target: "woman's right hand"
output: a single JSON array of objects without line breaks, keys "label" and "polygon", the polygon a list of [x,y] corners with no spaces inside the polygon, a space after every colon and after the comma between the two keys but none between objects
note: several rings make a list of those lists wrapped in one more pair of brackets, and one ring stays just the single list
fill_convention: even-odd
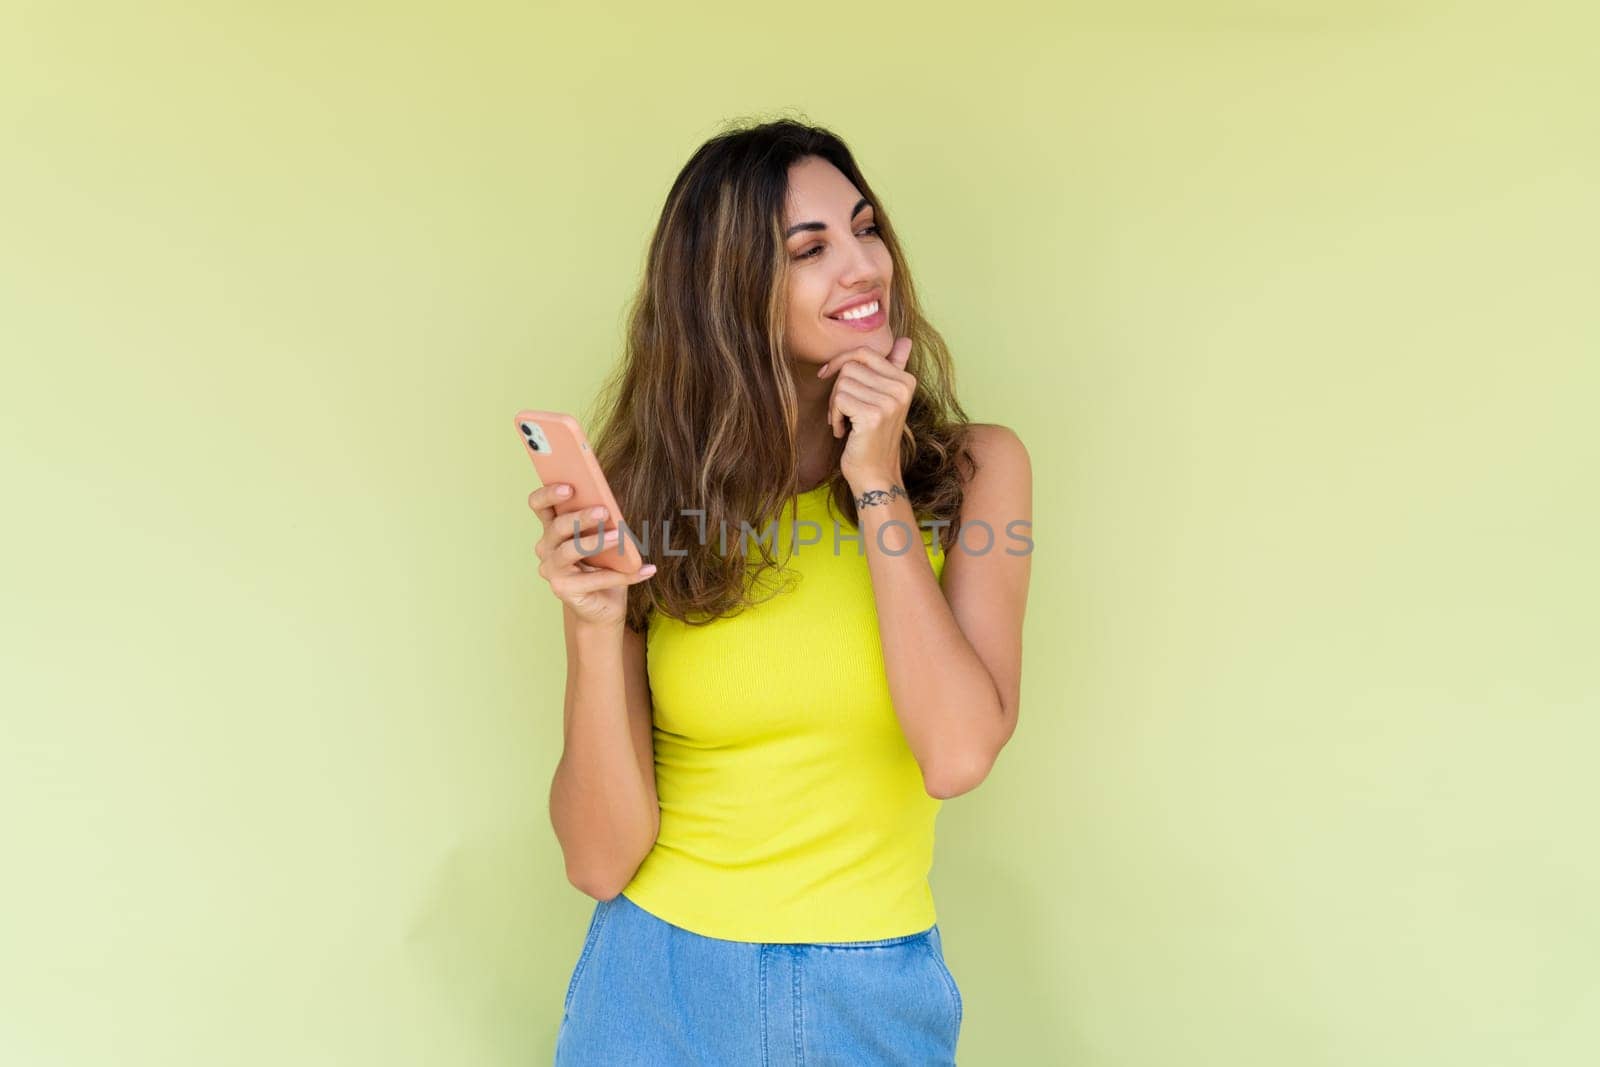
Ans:
[{"label": "woman's right hand", "polygon": [[601,549],[614,552],[621,528],[607,516],[594,514],[594,509],[578,514],[569,512],[556,516],[556,505],[568,497],[559,491],[571,488],[562,482],[541,487],[530,495],[529,504],[543,524],[544,532],[535,549],[541,561],[537,572],[548,582],[554,595],[573,611],[580,623],[599,626],[621,625],[626,618],[627,587],[649,578],[655,571],[655,565],[647,563],[632,575],[590,565],[581,556],[574,538],[581,532],[587,545],[600,521],[611,523]]}]

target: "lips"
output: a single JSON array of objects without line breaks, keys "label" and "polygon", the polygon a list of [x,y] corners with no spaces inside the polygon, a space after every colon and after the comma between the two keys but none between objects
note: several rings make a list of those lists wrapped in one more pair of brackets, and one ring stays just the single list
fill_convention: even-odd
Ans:
[{"label": "lips", "polygon": [[836,317],[832,320],[846,328],[856,332],[873,332],[883,327],[888,319],[881,303],[871,300],[857,306],[869,306],[877,305],[877,309],[869,314],[856,318],[840,318]]},{"label": "lips", "polygon": [[852,299],[826,313],[830,318],[836,318],[842,313],[873,302],[879,302],[881,311],[883,293],[875,291]]}]

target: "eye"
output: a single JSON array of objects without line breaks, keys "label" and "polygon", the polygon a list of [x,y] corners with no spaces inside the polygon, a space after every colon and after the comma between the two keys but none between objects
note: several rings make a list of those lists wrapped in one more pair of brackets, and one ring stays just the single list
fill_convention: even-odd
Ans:
[{"label": "eye", "polygon": [[[822,245],[817,245],[799,254],[795,258],[799,260],[814,258],[815,254],[820,253],[823,247]],[[878,225],[872,224],[862,229],[859,233],[877,236],[879,232]]]}]

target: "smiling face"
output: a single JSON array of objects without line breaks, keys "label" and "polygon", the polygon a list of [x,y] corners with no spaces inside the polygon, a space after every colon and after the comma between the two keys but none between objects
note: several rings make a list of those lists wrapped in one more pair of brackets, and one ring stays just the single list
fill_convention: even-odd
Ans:
[{"label": "smiling face", "polygon": [[893,266],[891,254],[874,227],[875,209],[837,167],[820,157],[809,156],[791,166],[784,225],[788,259],[786,347],[796,364],[816,366],[852,348],[869,347],[887,357],[894,342],[888,316]]}]

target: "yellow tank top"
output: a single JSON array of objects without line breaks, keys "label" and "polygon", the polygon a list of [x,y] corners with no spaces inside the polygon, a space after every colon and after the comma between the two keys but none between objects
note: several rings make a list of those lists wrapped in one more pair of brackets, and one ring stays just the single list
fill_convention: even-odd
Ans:
[{"label": "yellow tank top", "polygon": [[[762,574],[760,590],[784,590],[735,616],[698,626],[652,615],[647,635],[647,665],[653,700],[654,761],[660,812],[660,835],[622,894],[648,912],[698,934],[736,941],[789,942],[873,940],[921,932],[937,920],[929,882],[936,817],[943,801],[929,796],[890,701],[866,545],[841,539],[860,531],[830,506],[826,484],[793,498],[779,519],[771,553],[781,569]],[[918,527],[936,577],[946,560],[931,529]],[[728,530],[728,551],[738,551],[737,529]],[[751,544],[745,554],[759,564],[759,549]]]}]

